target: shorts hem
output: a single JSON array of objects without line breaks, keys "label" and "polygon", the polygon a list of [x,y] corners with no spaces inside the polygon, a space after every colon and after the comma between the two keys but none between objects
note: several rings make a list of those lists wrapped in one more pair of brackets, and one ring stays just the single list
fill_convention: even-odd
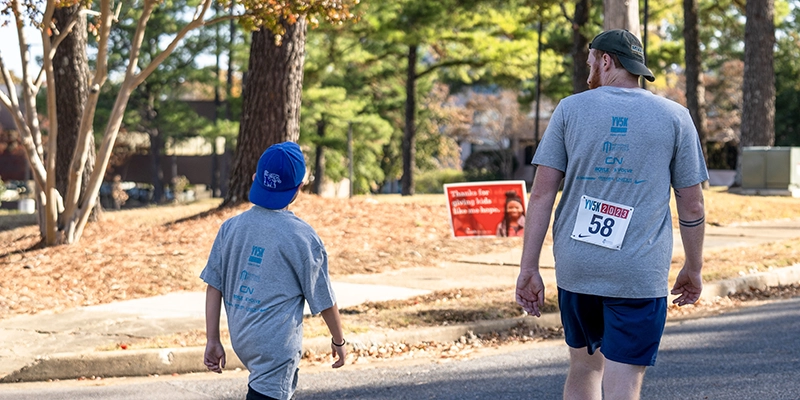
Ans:
[{"label": "shorts hem", "polygon": [[642,366],[655,366],[655,359],[645,361],[641,359],[633,359],[622,357],[614,356],[616,355],[609,356],[600,348],[599,350],[603,355],[607,359],[616,362],[629,365]]}]

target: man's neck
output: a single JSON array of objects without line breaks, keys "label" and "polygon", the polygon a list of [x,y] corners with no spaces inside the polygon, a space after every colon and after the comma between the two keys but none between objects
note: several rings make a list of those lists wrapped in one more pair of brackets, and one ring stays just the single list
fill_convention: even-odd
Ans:
[{"label": "man's neck", "polygon": [[639,77],[631,74],[624,70],[615,70],[615,73],[609,74],[604,81],[601,86],[606,86],[622,88],[639,88]]}]

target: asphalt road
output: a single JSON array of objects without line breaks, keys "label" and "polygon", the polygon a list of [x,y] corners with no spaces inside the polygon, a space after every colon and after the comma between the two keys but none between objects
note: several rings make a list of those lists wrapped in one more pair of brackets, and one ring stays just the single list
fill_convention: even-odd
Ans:
[{"label": "asphalt road", "polygon": [[[644,399],[800,399],[800,299],[779,301],[742,309],[723,315],[668,324],[656,366],[647,370],[642,395]],[[327,399],[560,399],[568,363],[566,346],[560,341],[513,346],[484,352],[471,360],[436,363],[428,361],[373,363],[365,366],[352,365],[336,371],[321,369],[301,372],[299,391],[296,400]],[[152,399],[156,400],[207,399],[243,399],[245,394],[246,372],[227,372],[223,375],[201,374],[174,377],[119,379],[0,385],[0,399]]]}]

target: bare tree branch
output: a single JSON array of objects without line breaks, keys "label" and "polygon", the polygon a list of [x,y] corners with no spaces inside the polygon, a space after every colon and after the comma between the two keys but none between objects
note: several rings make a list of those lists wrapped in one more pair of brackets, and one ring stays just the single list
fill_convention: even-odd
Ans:
[{"label": "bare tree branch", "polygon": [[432,65],[415,76],[415,79],[418,79],[438,69],[451,66],[455,66],[466,65],[478,67],[486,64],[486,62],[482,60],[470,59],[463,59],[461,60],[452,60]]},{"label": "bare tree branch", "polygon": [[[52,50],[50,56],[51,60],[55,55],[56,50],[60,44],[72,31],[72,30],[77,23],[78,19],[90,14],[93,15],[99,15],[99,13],[89,10],[83,10],[78,13],[74,14],[71,19],[62,31],[58,32],[56,28],[55,23],[51,22],[50,25],[50,29],[57,35],[52,39]],[[35,89],[35,93],[39,91],[45,75],[43,67],[39,72],[37,78],[34,83]]]},{"label": "bare tree branch", "polygon": [[573,25],[575,24],[574,18],[570,17],[568,13],[564,2],[560,2],[559,4],[563,15],[565,19]]},{"label": "bare tree branch", "polygon": [[[92,133],[92,128],[96,107],[100,93],[100,89],[107,78],[108,43],[113,17],[110,0],[101,0],[101,5],[98,47],[98,51],[96,59],[96,67],[81,120],[79,132],[70,166],[70,172],[63,219],[67,222],[64,229],[67,242],[73,241],[77,220],[78,204],[84,166],[88,156],[89,137]],[[98,171],[99,165],[96,160],[94,172]]]},{"label": "bare tree branch", "polygon": [[[213,1],[211,0],[205,0],[198,8],[195,14],[194,19],[181,29],[166,49],[159,54],[151,61],[149,65],[136,75],[133,81],[134,88],[140,84],[171,54],[188,32],[204,25],[203,17]],[[223,21],[231,17],[221,17],[214,20]],[[139,22],[143,31],[142,19]],[[137,27],[137,34],[140,28]]]}]

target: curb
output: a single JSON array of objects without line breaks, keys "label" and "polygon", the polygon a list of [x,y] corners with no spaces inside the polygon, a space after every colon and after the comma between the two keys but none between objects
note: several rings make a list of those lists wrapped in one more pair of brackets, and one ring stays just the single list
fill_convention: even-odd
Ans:
[{"label": "curb", "polygon": [[[183,374],[208,371],[203,362],[205,347],[191,347],[144,350],[133,350],[84,353],[60,353],[40,358],[34,362],[0,379],[0,383],[77,379],[83,377],[114,377]],[[400,342],[411,344],[435,341],[439,342],[454,341],[470,332],[480,334],[521,326],[529,328],[536,327],[560,327],[560,316],[556,313],[549,313],[537,319],[523,317],[432,328],[416,329],[412,331],[391,331],[384,333],[370,333],[354,336],[347,341],[356,348],[367,348],[373,344]],[[327,336],[304,339],[303,352],[310,350],[317,353],[323,353],[330,350],[330,340]],[[225,346],[228,370],[244,367],[232,348]]]},{"label": "curb", "polygon": [[[82,353],[60,353],[40,358],[28,365],[0,379],[1,383],[75,379],[83,377],[113,377],[181,374],[208,370],[203,365],[204,347],[192,347],[189,348],[117,351]],[[226,346],[227,364],[228,368],[244,368],[241,362],[232,350]]]},{"label": "curb", "polygon": [[[203,363],[204,347],[176,348],[114,351],[83,353],[60,353],[40,358],[28,365],[0,379],[0,383],[77,379],[83,377],[114,377],[180,374],[208,371]],[[415,329],[407,331],[395,330],[384,332],[373,332],[351,336],[347,341],[356,348],[367,348],[372,345],[399,342],[413,345],[425,342],[440,342],[455,341],[468,333],[483,334],[506,330],[514,327],[535,328],[551,328],[561,326],[560,315],[556,313],[547,313],[538,318],[517,317],[508,319],[481,321],[473,323],[448,326]],[[752,289],[765,289],[772,286],[788,285],[800,282],[800,264],[771,271],[732,279],[708,283],[704,287],[701,299],[709,300]],[[327,336],[304,339],[303,351],[322,353],[330,351],[330,340]],[[231,347],[226,346],[227,363],[226,369],[245,368]]]},{"label": "curb", "polygon": [[737,293],[753,289],[764,289],[775,286],[784,286],[800,282],[800,264],[788,266],[771,271],[714,282],[704,285],[703,291],[701,295],[701,299],[711,300],[720,297],[725,297]]}]

